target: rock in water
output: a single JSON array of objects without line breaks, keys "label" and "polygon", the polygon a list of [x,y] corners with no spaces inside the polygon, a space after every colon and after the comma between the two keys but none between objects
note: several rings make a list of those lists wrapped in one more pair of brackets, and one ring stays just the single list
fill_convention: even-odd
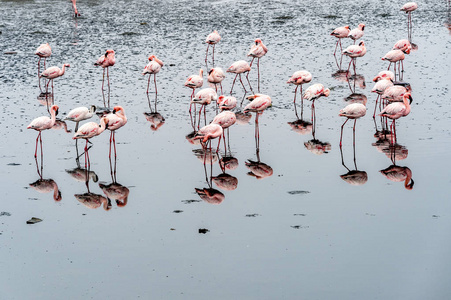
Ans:
[{"label": "rock in water", "polygon": [[43,220],[35,217],[33,217],[25,223],[30,224],[34,224],[38,223],[42,221]]}]

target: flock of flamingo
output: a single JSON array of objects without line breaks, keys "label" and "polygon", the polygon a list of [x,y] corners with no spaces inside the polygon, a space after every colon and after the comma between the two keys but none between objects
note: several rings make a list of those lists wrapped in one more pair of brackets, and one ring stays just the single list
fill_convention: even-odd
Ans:
[{"label": "flock of flamingo", "polygon": [[[247,56],[253,59],[249,62],[242,60],[235,61],[224,73],[222,68],[214,66],[214,57],[215,47],[222,38],[215,29],[205,40],[207,45],[205,63],[208,70],[209,47],[212,46],[212,58],[213,68],[209,69],[207,79],[211,87],[203,88],[204,81],[202,68],[198,74],[189,76],[184,85],[191,89],[189,111],[194,132],[186,138],[192,143],[202,143],[204,166],[209,152],[212,158],[211,140],[218,139],[216,153],[219,152],[222,137],[226,153],[225,130],[242,118],[247,118],[249,112],[256,112],[255,127],[255,134],[258,162],[249,161],[246,165],[251,169],[257,170],[254,176],[261,178],[272,175],[272,168],[260,162],[258,153],[259,143],[258,118],[272,103],[271,96],[260,93],[260,60],[269,51],[260,38],[255,39]],[[391,119],[390,132],[390,145],[396,145],[396,120],[409,114],[411,110],[411,88],[409,84],[402,81],[404,70],[403,61],[415,45],[411,43],[411,12],[417,9],[417,3],[409,2],[400,9],[408,14],[408,39],[399,40],[387,54],[380,59],[390,62],[387,69],[379,72],[374,79],[375,83],[373,90],[377,95],[373,115],[375,119],[378,106],[381,112],[377,115],[385,119]],[[104,130],[110,130],[110,141],[109,156],[111,161],[112,146],[116,157],[115,131],[127,124],[127,119],[124,107],[117,105],[111,111],[109,106],[104,108],[100,116],[100,123],[88,122],[79,127],[79,123],[92,117],[99,108],[95,106],[75,108],[68,113],[65,119],[76,123],[73,139],[84,139],[86,143],[84,148],[85,166],[90,166],[89,147],[90,139],[101,134]],[[39,57],[38,66],[39,87],[46,100],[47,108],[50,116],[42,116],[33,120],[26,128],[38,131],[34,156],[37,157],[39,143],[42,157],[42,131],[52,128],[57,121],[56,116],[60,107],[54,104],[55,97],[53,80],[64,75],[70,64],[63,64],[61,69],[55,66],[46,69],[46,60],[53,53],[48,43],[39,46],[35,53]],[[357,80],[356,59],[366,54],[365,41],[356,42],[364,36],[365,24],[361,23],[357,28],[351,30],[349,26],[338,27],[330,34],[338,39],[333,54],[340,70],[343,56],[348,56],[350,60],[346,73],[346,81]],[[303,93],[303,85],[311,82],[313,78],[312,74],[304,69],[294,73],[286,83],[296,85],[294,92],[294,106],[297,117],[296,100],[299,88],[302,108],[304,99],[312,102],[312,122],[315,123],[315,101],[323,97],[329,97],[331,91],[320,83],[311,84]],[[357,99],[339,111],[339,116],[347,118],[341,126],[340,145],[341,151],[344,125],[350,120],[354,120],[354,148],[356,120],[366,115],[366,96],[364,101]],[[146,93],[149,94],[151,76],[154,76],[154,92],[157,96],[157,83],[156,76],[165,64],[154,55],[150,55],[141,75],[149,75]],[[104,89],[105,73],[107,78],[108,92],[110,89],[109,68],[116,64],[115,51],[109,48],[93,65],[103,68],[102,93]],[[238,78],[245,93],[242,103],[248,91],[241,75],[245,76],[251,95],[246,98],[251,101],[240,111],[236,113],[232,111],[237,107],[238,101],[233,95],[233,88]],[[256,58],[258,87],[255,93],[249,80],[249,75]],[[227,73],[235,74],[229,95],[224,94],[222,83]],[[217,114],[209,125],[206,121],[206,106],[214,103]],[[205,195],[213,192],[209,189],[198,190],[198,194],[208,198],[219,197],[216,195]],[[352,39],[354,43],[343,50],[342,39]],[[80,16],[76,6],[76,1],[72,0],[75,17]],[[201,114],[204,114],[205,126],[200,127]],[[42,57],[44,61],[44,72],[40,71]],[[46,80],[44,92],[41,86],[42,79]],[[339,47],[341,55],[338,63],[337,52]],[[200,105],[197,125],[197,109]],[[394,71],[389,70],[394,63]],[[226,165],[226,160],[222,160],[223,166]],[[350,76],[352,67],[354,74]],[[406,187],[410,186],[406,180]],[[191,112],[194,105],[194,114]]]}]

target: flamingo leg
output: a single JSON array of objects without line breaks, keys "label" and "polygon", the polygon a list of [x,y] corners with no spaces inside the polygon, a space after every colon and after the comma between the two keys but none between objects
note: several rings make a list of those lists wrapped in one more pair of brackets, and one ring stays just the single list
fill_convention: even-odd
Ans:
[{"label": "flamingo leg", "polygon": [[39,57],[38,64],[38,77],[39,87],[42,93],[41,85],[40,70],[40,65],[41,57]]},{"label": "flamingo leg", "polygon": [[215,48],[215,44],[213,44],[212,62],[214,68],[214,58]]},{"label": "flamingo leg", "polygon": [[110,91],[110,86],[109,71],[109,67],[107,67],[107,73],[108,87],[108,91]]},{"label": "flamingo leg", "polygon": [[34,157],[37,158],[37,150],[40,134],[41,136],[41,132],[40,130],[36,139],[36,144]]},{"label": "flamingo leg", "polygon": [[237,77],[238,77],[239,73],[238,75],[237,73],[232,84],[232,89],[231,87],[230,95],[232,95],[233,88]]},{"label": "flamingo leg", "polygon": [[151,75],[149,73],[148,82],[146,94],[147,93],[148,95],[149,91],[150,79]]},{"label": "flamingo leg", "polygon": [[[253,91],[251,84],[248,77],[249,75],[249,71],[246,77],[247,80],[251,91],[254,95],[255,93]],[[245,92],[246,93],[247,93],[246,89]],[[241,76],[240,79],[241,81]]]},{"label": "flamingo leg", "polygon": [[114,153],[115,161],[117,157],[116,145],[115,136],[115,131],[113,131],[113,139]]},{"label": "flamingo leg", "polygon": [[387,70],[390,70],[391,62],[390,62],[388,67]]},{"label": "flamingo leg", "polygon": [[157,94],[157,89],[156,78],[156,74],[154,74],[154,78],[155,92],[156,96]]},{"label": "flamingo leg", "polygon": [[253,57],[250,63],[250,67],[252,67],[253,62],[255,58],[256,57]]},{"label": "flamingo leg", "polygon": [[356,122],[357,119],[354,119],[353,134],[353,144],[355,148],[355,136]]},{"label": "flamingo leg", "polygon": [[223,95],[223,91],[222,84],[220,81],[219,85],[220,83],[221,91],[221,95]]},{"label": "flamingo leg", "polygon": [[104,90],[104,86],[105,72],[105,68],[103,68],[103,72],[102,87],[102,92]]},{"label": "flamingo leg", "polygon": [[208,52],[209,46],[211,44],[207,44],[207,48],[206,52],[205,63],[207,63]]},{"label": "flamingo leg", "polygon": [[342,142],[343,130],[344,126],[347,122],[349,119],[348,117],[345,122],[342,124],[341,129],[340,143],[339,145],[341,149],[342,146]]},{"label": "flamingo leg", "polygon": [[247,92],[247,91],[242,81],[241,74],[237,74],[239,75],[239,78],[245,92],[246,94]]},{"label": "flamingo leg", "polygon": [[377,108],[378,101],[380,97],[379,93],[376,99],[374,110],[373,115],[373,119],[375,119],[375,116]]},{"label": "flamingo leg", "polygon": [[257,64],[258,80],[258,91],[260,94],[260,77],[259,66],[259,62],[260,58],[257,58]]},{"label": "flamingo leg", "polygon": [[336,44],[336,46],[334,52],[334,57],[336,55],[336,51],[338,47],[338,45],[341,39],[339,38]]},{"label": "flamingo leg", "polygon": [[296,86],[294,95],[294,99],[293,103],[296,104],[296,98],[298,86]]}]

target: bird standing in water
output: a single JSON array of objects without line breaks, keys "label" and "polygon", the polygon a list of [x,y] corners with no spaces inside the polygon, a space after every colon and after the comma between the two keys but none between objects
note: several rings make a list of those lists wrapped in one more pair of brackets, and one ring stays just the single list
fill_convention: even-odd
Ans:
[{"label": "bird standing in water", "polygon": [[50,45],[47,43],[45,44],[41,44],[37,49],[35,52],[35,55],[38,55],[39,58],[38,63],[38,73],[39,87],[41,91],[40,72],[40,62],[43,57],[44,59],[44,70],[46,67],[46,58],[51,56],[52,52]]},{"label": "bird standing in water", "polygon": [[52,128],[55,123],[59,107],[57,105],[53,105],[50,109],[51,119],[47,116],[42,116],[34,119],[27,127],[27,129],[33,129],[39,132],[39,133],[36,140],[36,145],[34,157],[36,158],[37,156],[37,151],[38,139],[41,145],[41,157],[42,155],[42,141],[41,134],[43,130],[46,130]]},{"label": "bird standing in water", "polygon": [[116,61],[115,56],[115,51],[110,49],[105,51],[107,52],[99,58],[94,65],[97,66],[101,66],[103,69],[102,92],[104,89],[105,67],[107,71],[108,89],[110,89],[109,71],[109,67],[114,65]]},{"label": "bird standing in water", "polygon": [[213,32],[208,35],[205,42],[207,43],[207,47],[205,61],[206,65],[208,60],[208,58],[207,60],[208,54],[209,46],[213,44],[213,48],[212,61],[214,67],[214,55],[215,45],[221,40],[221,36],[219,35],[218,31],[214,30]]},{"label": "bird standing in water", "polygon": [[144,69],[142,75],[150,74],[149,75],[148,84],[146,93],[149,93],[149,90],[150,78],[153,73],[154,77],[155,93],[156,94],[157,94],[156,75],[161,69],[163,66],[165,64],[154,55],[152,55],[148,57],[149,62]]},{"label": "bird standing in water", "polygon": [[[257,59],[257,63],[258,83],[258,92],[260,92],[260,81],[259,62],[260,58],[264,56],[268,52],[268,48],[265,46],[260,38],[257,38],[252,45],[248,55],[252,57],[252,60],[250,64],[250,67],[252,67],[253,62],[256,57]],[[248,77],[249,75],[249,71],[247,75]]]},{"label": "bird standing in water", "polygon": [[334,56],[335,56],[337,49],[338,45],[340,45],[340,52],[343,52],[341,41],[341,39],[346,38],[348,38],[349,32],[350,34],[350,29],[348,25],[347,26],[339,27],[334,30],[330,35],[334,36],[337,38],[338,38],[334,52]]}]

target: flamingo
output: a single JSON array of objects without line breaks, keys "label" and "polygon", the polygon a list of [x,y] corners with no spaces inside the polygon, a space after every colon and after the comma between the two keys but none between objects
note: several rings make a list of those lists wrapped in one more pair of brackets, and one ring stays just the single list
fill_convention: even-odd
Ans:
[{"label": "flamingo", "polygon": [[313,84],[308,88],[304,94],[303,99],[306,99],[313,102],[312,106],[314,106],[314,101],[322,96],[328,97],[330,94],[330,89],[326,88],[321,84]]},{"label": "flamingo", "polygon": [[366,106],[360,103],[353,103],[348,105],[345,108],[340,110],[339,115],[347,118],[346,120],[341,127],[340,146],[341,148],[342,146],[342,138],[344,125],[346,124],[349,119],[354,119],[353,136],[353,143],[355,146],[355,134],[356,120],[361,117],[365,116],[366,112]]},{"label": "flamingo", "polygon": [[[191,100],[194,95],[196,87],[197,88],[201,88],[203,84],[203,69],[200,69],[199,71],[199,75],[193,75],[189,76],[184,85],[185,86],[192,89]],[[150,77],[149,75],[149,79],[150,81]]]},{"label": "flamingo", "polygon": [[27,127],[27,129],[33,129],[37,131],[39,131],[39,133],[36,140],[36,145],[34,157],[36,158],[37,157],[37,153],[38,139],[41,145],[41,156],[42,154],[42,141],[41,134],[43,130],[51,129],[55,123],[59,107],[57,105],[53,105],[50,109],[51,119],[47,116],[42,116],[34,119]]},{"label": "flamingo", "polygon": [[400,182],[404,181],[404,187],[408,190],[412,190],[414,185],[414,182],[412,178],[412,174],[411,170],[407,167],[402,167],[395,165],[391,165],[391,166],[385,169],[380,171],[386,178],[392,181],[396,182]]},{"label": "flamingo", "polygon": [[302,100],[302,84],[307,83],[308,83],[312,80],[312,76],[311,73],[305,70],[300,70],[302,71],[296,71],[290,78],[287,82],[289,84],[294,84],[296,85],[295,92],[294,103],[296,103],[296,98],[297,90],[299,86],[301,87],[300,91],[301,97],[301,102]]},{"label": "flamingo", "polygon": [[[215,117],[211,123],[211,124],[215,124],[220,125],[223,129],[223,130],[227,129],[231,126],[236,123],[236,117],[235,113],[227,110],[226,110],[220,113]],[[225,138],[225,132],[223,131],[224,146],[226,147]]]},{"label": "flamingo", "polygon": [[223,68],[215,67],[217,68],[212,68],[208,73],[208,82],[215,84],[215,88],[217,83],[219,83],[221,88],[221,93],[223,93],[222,86],[222,81],[224,80],[225,76],[224,71],[221,69]]},{"label": "flamingo", "polygon": [[259,161],[255,161],[249,160],[245,163],[246,167],[251,171],[246,174],[254,177],[257,179],[263,179],[267,177],[269,177],[273,175],[273,169],[268,165]]},{"label": "flamingo", "polygon": [[218,97],[217,103],[220,109],[223,110],[230,110],[236,107],[237,103],[237,99],[235,97],[231,96],[226,96],[222,95]]},{"label": "flamingo", "polygon": [[380,71],[377,76],[373,78],[374,83],[375,82],[378,82],[379,80],[387,78],[392,80],[393,81],[395,80],[395,76],[393,72],[386,70],[382,70],[384,71]]},{"label": "flamingo", "polygon": [[375,115],[378,101],[381,96],[385,91],[387,89],[394,86],[394,84],[390,77],[383,77],[383,79],[376,82],[376,83],[371,91],[372,92],[377,93],[378,95],[376,99],[375,107],[373,115],[373,118],[375,118]]},{"label": "flamingo", "polygon": [[[396,79],[396,65],[397,61],[399,65],[399,63],[402,65],[402,71],[400,72],[404,72],[403,61],[405,59],[405,55],[403,51],[398,49],[396,50],[392,50],[388,52],[385,56],[380,59],[385,60],[390,62],[390,63],[387,70],[389,70],[392,63],[395,63],[394,69],[395,77]],[[399,66],[398,64],[398,69],[399,71]]]},{"label": "flamingo", "polygon": [[76,122],[75,131],[75,132],[78,130],[79,122],[85,120],[89,119],[92,117],[96,110],[96,106],[92,105],[89,109],[86,107],[79,107],[74,109],[69,112],[65,119],[71,121]]},{"label": "flamingo", "polygon": [[405,3],[401,8],[400,11],[403,11],[407,13],[405,14],[408,14],[407,24],[409,40],[410,40],[411,36],[412,23],[411,14],[414,10],[415,11],[418,7],[417,3],[413,2],[407,2],[409,3]]},{"label": "flamingo", "polygon": [[366,53],[367,50],[366,49],[364,41],[361,41],[358,46],[356,45],[352,45],[346,48],[343,52],[343,54],[349,56],[351,59],[350,63],[348,67],[348,72],[349,70],[352,62],[354,67],[354,72],[356,75],[356,65],[355,61],[357,57],[363,57]]},{"label": "flamingo", "polygon": [[411,43],[406,39],[402,39],[398,41],[394,44],[392,51],[393,50],[400,50],[404,52],[406,54],[410,54],[412,47]]},{"label": "flamingo", "polygon": [[40,193],[46,193],[53,192],[53,199],[56,201],[61,201],[62,199],[61,193],[56,182],[52,179],[43,179],[41,178],[35,182],[28,185],[31,187],[35,190]]},{"label": "flamingo", "polygon": [[[233,63],[227,70],[227,72],[233,73],[237,74],[236,75],[234,79],[230,93],[232,95],[233,87],[237,78],[239,75],[240,81],[245,91],[246,94],[247,92],[247,91],[242,81],[241,76],[242,73],[248,72],[248,75],[251,69],[250,65],[245,61],[244,60],[240,60]],[[249,81],[248,76],[246,76],[247,79],[251,90],[252,92],[252,88]]]},{"label": "flamingo", "polygon": [[[248,55],[252,57],[252,60],[250,64],[250,67],[252,67],[253,62],[255,58],[257,58],[257,62],[258,82],[258,91],[260,91],[260,79],[259,66],[259,62],[260,58],[264,56],[268,52],[268,48],[265,46],[260,38],[257,38],[252,45]],[[248,72],[247,77],[249,74]]]},{"label": "flamingo", "polygon": [[116,153],[116,149],[115,134],[116,130],[124,126],[127,122],[127,118],[125,114],[124,110],[122,106],[115,106],[112,113],[109,114],[105,117],[109,120],[108,121],[107,129],[111,131],[110,137],[110,141],[109,156],[111,159],[111,143],[113,142],[114,147],[114,151],[115,157],[117,157]]},{"label": "flamingo", "polygon": [[338,45],[340,45],[341,52],[343,51],[341,41],[341,39],[346,38],[347,38],[350,32],[350,28],[347,24],[347,26],[339,27],[334,30],[330,35],[334,36],[337,38],[338,38],[335,49],[334,53],[334,57],[335,56]]},{"label": "flamingo", "polygon": [[410,86],[405,87],[401,85],[395,85],[391,87],[388,87],[382,94],[381,98],[387,100],[390,102],[402,102],[403,100],[403,96],[407,93],[411,91]]},{"label": "flamingo", "polygon": [[111,209],[111,206],[108,200],[108,199],[103,196],[89,192],[88,193],[82,194],[75,194],[74,197],[81,203],[87,207],[91,209],[96,209],[103,205],[104,210],[107,211]]},{"label": "flamingo", "polygon": [[95,122],[89,122],[85,124],[82,125],[78,130],[73,137],[73,139],[84,139],[86,140],[86,144],[84,149],[85,153],[85,167],[87,162],[90,167],[89,155],[87,151],[88,149],[88,143],[90,138],[100,135],[106,128],[108,125],[109,121],[107,117],[102,117],[100,120],[100,125]]},{"label": "flamingo", "polygon": [[263,113],[264,110],[272,105],[272,101],[270,97],[270,96],[263,94],[255,94],[248,97],[249,100],[253,100],[247,105],[246,105],[243,111],[246,115],[247,112],[256,112],[255,127],[255,137],[257,150],[258,152],[259,146],[259,125],[258,121],[259,115]]},{"label": "flamingo", "polygon": [[[391,125],[390,126],[390,130],[395,133],[394,134],[394,141],[396,141],[395,121],[401,117],[407,116],[410,112],[411,111],[411,107],[410,105],[412,101],[411,93],[409,92],[408,92],[403,95],[403,102],[394,102],[386,106],[383,110],[379,115],[379,116],[386,117],[393,120]],[[392,145],[393,143],[393,135],[392,137]]]},{"label": "flamingo", "polygon": [[236,189],[238,184],[238,180],[237,178],[226,173],[221,173],[220,175],[212,177],[212,182],[213,182],[220,188],[224,190],[230,191]]},{"label": "flamingo", "polygon": [[73,7],[74,11],[74,17],[78,17],[81,16],[77,9],[76,4],[76,0],[71,0],[72,2]]},{"label": "flamingo", "polygon": [[155,92],[157,95],[156,75],[161,69],[164,65],[162,61],[158,59],[155,55],[152,55],[148,57],[149,62],[144,69],[142,75],[150,74],[149,75],[147,90],[147,94],[149,91],[150,78],[153,73],[154,77]]},{"label": "flamingo", "polygon": [[63,76],[65,72],[65,68],[71,66],[68,64],[64,64],[61,69],[59,67],[55,66],[49,68],[44,71],[40,76],[45,78],[49,81],[48,82],[46,86],[46,94],[48,94],[48,87],[51,80],[52,83],[52,97],[54,101],[55,97],[54,99],[54,93],[53,80],[56,78]]},{"label": "flamingo", "polygon": [[[204,144],[208,141],[222,136],[223,134],[223,129],[220,125],[212,123],[201,128],[196,134],[194,138],[194,140],[199,139],[201,139]],[[219,149],[221,139],[219,139],[218,142],[217,153]]]},{"label": "flamingo", "polygon": [[208,50],[210,45],[213,45],[213,57],[212,55],[213,65],[214,63],[214,55],[215,45],[221,40],[221,36],[219,35],[218,31],[214,30],[213,32],[208,35],[205,42],[207,43],[207,47],[205,61],[207,64]]},{"label": "flamingo", "polygon": [[355,41],[363,37],[364,33],[365,24],[361,23],[362,24],[359,24],[357,28],[355,28],[349,32],[348,37],[354,40],[354,45],[355,43]]},{"label": "flamingo", "polygon": [[38,55],[39,58],[38,63],[38,73],[39,87],[41,90],[40,77],[40,64],[41,58],[44,58],[44,70],[46,67],[46,58],[51,56],[52,51],[50,46],[47,42],[46,44],[42,44],[36,49],[35,54]]},{"label": "flamingo", "polygon": [[114,65],[116,61],[115,56],[115,51],[111,49],[105,51],[107,52],[99,58],[94,65],[97,66],[101,66],[103,69],[102,92],[104,90],[104,86],[105,68],[107,71],[108,88],[110,88],[109,73],[109,67]]},{"label": "flamingo", "polygon": [[203,106],[204,110],[204,115],[205,113],[205,106],[209,104],[213,101],[217,101],[218,97],[216,91],[211,88],[205,88],[201,90],[200,90],[191,101],[190,106],[190,110],[189,110],[191,113],[191,106],[193,103],[196,104],[201,104],[201,108],[199,114],[199,119],[200,117]]}]

